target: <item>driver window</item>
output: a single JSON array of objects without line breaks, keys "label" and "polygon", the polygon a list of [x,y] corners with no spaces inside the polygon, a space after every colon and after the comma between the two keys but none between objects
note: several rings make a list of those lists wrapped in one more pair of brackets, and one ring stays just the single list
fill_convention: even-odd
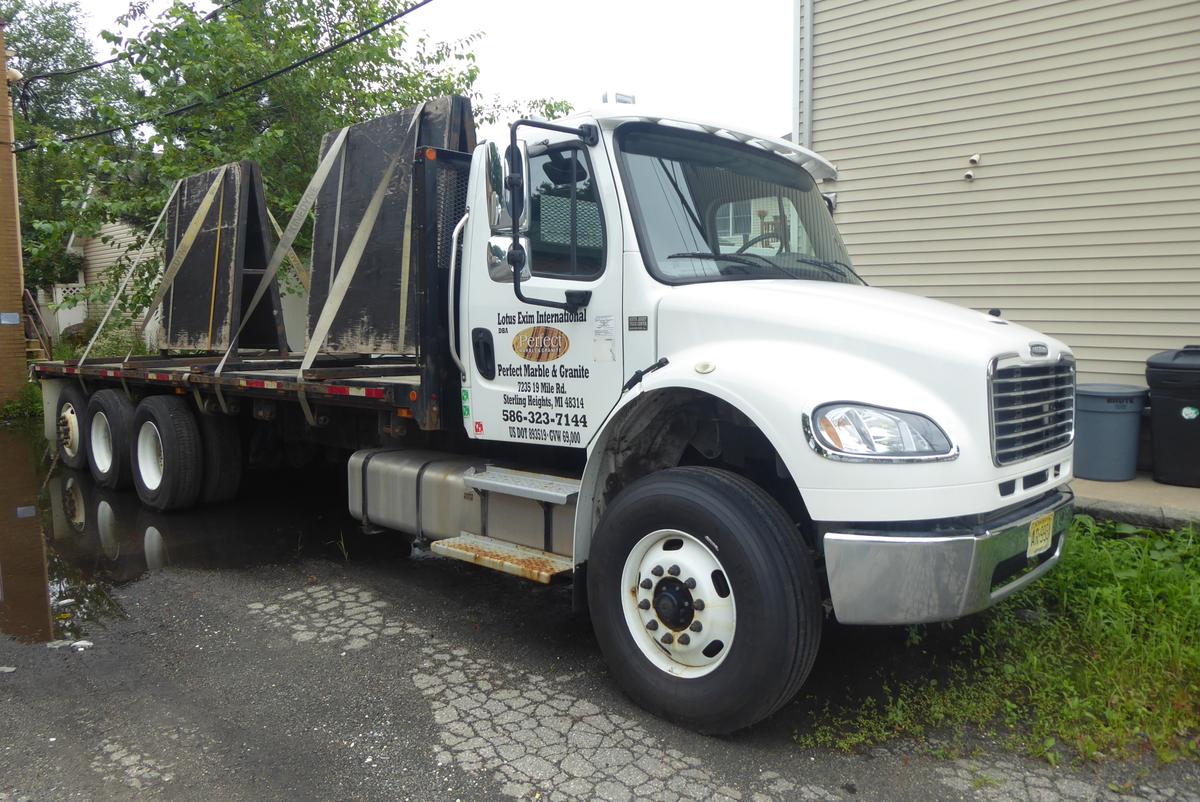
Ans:
[{"label": "driver window", "polygon": [[812,257],[813,250],[792,200],[786,197],[766,196],[744,200],[732,201],[719,204],[715,211],[715,225],[720,253],[757,253],[762,254],[795,253]]},{"label": "driver window", "polygon": [[555,278],[586,280],[597,278],[604,270],[604,228],[597,192],[586,153],[579,147],[569,146],[530,156],[529,165],[531,192],[530,217],[530,268],[533,275]]}]

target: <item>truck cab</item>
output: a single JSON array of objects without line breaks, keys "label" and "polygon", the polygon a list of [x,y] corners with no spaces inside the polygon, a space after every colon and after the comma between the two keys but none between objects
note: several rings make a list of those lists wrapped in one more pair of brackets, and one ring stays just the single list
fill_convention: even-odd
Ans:
[{"label": "truck cab", "polygon": [[[510,144],[483,143],[474,151],[462,241],[456,352],[463,374],[463,427],[471,439],[558,446],[586,452],[573,531],[572,561],[586,575],[593,616],[609,662],[629,662],[639,654],[670,678],[700,681],[717,673],[740,636],[754,638],[743,614],[759,605],[800,608],[819,618],[823,599],[844,624],[909,624],[950,619],[981,610],[1035,580],[1058,560],[1071,515],[1074,358],[1064,343],[998,317],[868,285],[855,271],[818,181],[837,176],[830,162],[795,144],[719,125],[677,120],[625,106],[517,129]],[[690,495],[701,506],[731,491],[742,516],[776,519],[804,565],[770,579],[749,572],[733,580],[725,556],[746,547],[747,532],[727,531],[728,542],[663,521],[654,483],[667,482],[673,504]],[[713,598],[737,600],[721,631],[730,644],[706,656],[703,636],[678,627],[712,615]],[[749,585],[813,583],[812,600],[755,600]],[[672,580],[672,550],[708,576],[706,594]],[[654,708],[655,692],[631,678],[635,699]],[[665,617],[699,599],[709,605],[703,612]],[[712,579],[725,576],[726,598]],[[773,555],[774,568],[793,562]]]}]

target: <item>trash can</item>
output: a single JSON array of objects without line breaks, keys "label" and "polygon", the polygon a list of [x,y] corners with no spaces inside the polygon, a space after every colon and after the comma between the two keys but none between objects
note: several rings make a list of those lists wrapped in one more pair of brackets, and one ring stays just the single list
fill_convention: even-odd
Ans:
[{"label": "trash can", "polygon": [[1147,359],[1146,377],[1150,390],[1154,464],[1153,473],[1155,481],[1167,484],[1200,487],[1200,345],[1187,345],[1182,349],[1158,353]]},{"label": "trash can", "polygon": [[1076,419],[1074,461],[1074,475],[1079,478],[1106,481],[1126,481],[1135,478],[1140,424],[1147,394],[1146,390],[1136,386],[1113,384],[1080,384],[1076,391]]}]

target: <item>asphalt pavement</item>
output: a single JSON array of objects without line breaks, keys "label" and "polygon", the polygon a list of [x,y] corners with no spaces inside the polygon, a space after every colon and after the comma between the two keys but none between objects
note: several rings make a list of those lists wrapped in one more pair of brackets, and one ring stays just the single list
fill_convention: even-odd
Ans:
[{"label": "asphalt pavement", "polygon": [[[37,526],[0,529],[0,568],[21,550],[43,554],[45,610],[34,608],[23,628],[14,610],[22,582],[5,573],[10,593],[0,619],[14,635],[0,636],[0,802],[15,800],[635,800],[1200,800],[1200,772],[1195,764],[1120,763],[1059,767],[1013,754],[983,739],[971,745],[969,759],[935,757],[923,746],[905,741],[858,753],[800,749],[792,735],[804,729],[813,700],[799,699],[764,723],[731,737],[705,737],[656,719],[631,704],[612,683],[586,621],[571,613],[569,587],[546,587],[419,552],[411,559],[396,559],[390,544],[363,540],[335,510],[338,500],[288,481],[247,505],[177,516],[149,516],[125,496],[100,493],[81,477],[55,475],[42,492]],[[843,680],[869,681],[871,651],[902,648],[903,633],[831,627],[809,689],[832,694]]]}]

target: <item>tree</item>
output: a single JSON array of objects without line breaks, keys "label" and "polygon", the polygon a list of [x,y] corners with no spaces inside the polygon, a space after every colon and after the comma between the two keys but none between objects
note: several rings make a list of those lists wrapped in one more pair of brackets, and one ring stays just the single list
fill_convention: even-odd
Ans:
[{"label": "tree", "polygon": [[[41,288],[57,281],[73,281],[80,262],[64,252],[72,228],[60,212],[67,191],[61,182],[74,168],[74,159],[57,148],[44,148],[22,154],[19,163],[20,199],[26,285]],[[70,135],[93,129],[102,122],[94,107],[94,97],[105,96],[113,109],[125,108],[129,85],[126,68],[116,65],[105,70],[82,72],[68,80],[28,80],[13,87],[15,109],[14,126],[17,143],[48,137]],[[0,3],[0,18],[6,21],[6,44],[15,53],[9,63],[29,78],[41,73],[74,69],[95,62],[93,45],[81,34],[81,11],[77,0],[5,0]]]},{"label": "tree", "polygon": [[[44,137],[39,153],[64,155],[74,168],[58,175],[63,194],[59,217],[76,230],[90,233],[106,222],[121,219],[143,230],[149,229],[175,180],[233,160],[250,159],[261,164],[268,204],[282,222],[294,207],[317,162],[322,133],[446,94],[471,94],[478,69],[470,48],[477,35],[447,43],[409,38],[401,20],[313,62],[222,100],[216,97],[243,83],[272,73],[380,21],[405,7],[400,0],[236,0],[205,14],[178,0],[154,20],[147,19],[145,2],[135,2],[120,23],[147,25],[134,36],[104,33],[128,78],[128,87],[98,98],[91,108],[98,128],[115,127],[110,134],[61,146]],[[124,304],[128,311],[146,304],[162,265],[151,262],[142,267]],[[179,114],[174,110],[198,103],[197,107]]]}]

